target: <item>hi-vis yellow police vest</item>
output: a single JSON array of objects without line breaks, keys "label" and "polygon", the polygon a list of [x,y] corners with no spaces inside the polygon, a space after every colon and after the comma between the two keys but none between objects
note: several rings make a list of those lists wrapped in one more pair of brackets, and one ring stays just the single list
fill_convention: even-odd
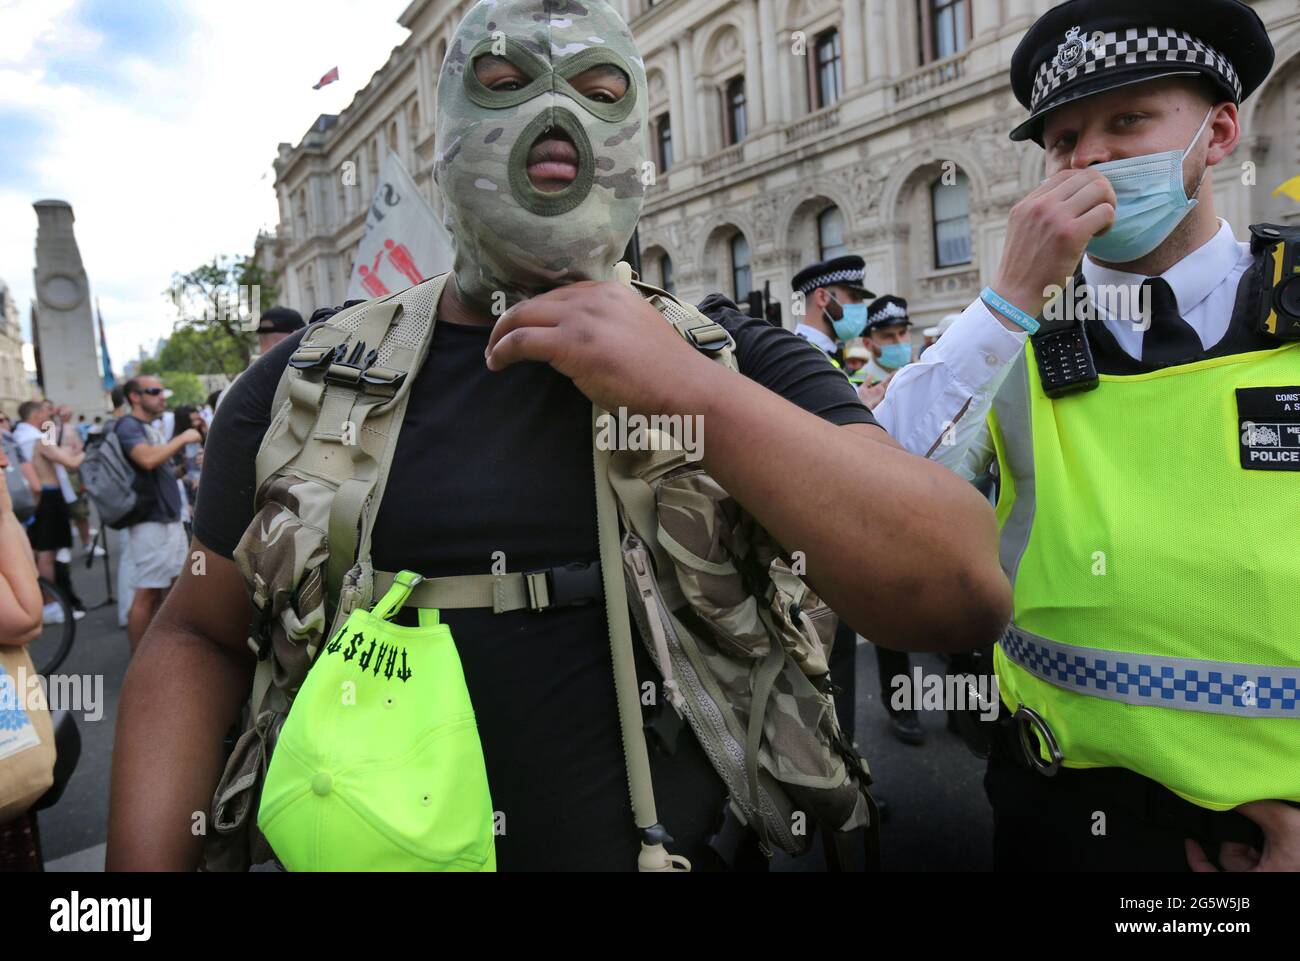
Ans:
[{"label": "hi-vis yellow police vest", "polygon": [[1043,393],[1030,347],[998,395],[991,423],[1003,483],[998,505],[1002,564],[1014,587],[1014,621],[996,649],[995,664],[1004,707],[1026,706],[1044,717],[1069,768],[1120,766],[1149,777],[1200,806],[1221,811],[1257,799],[1300,800],[1300,343],[1133,376],[1102,376],[1098,390],[1051,399]]}]

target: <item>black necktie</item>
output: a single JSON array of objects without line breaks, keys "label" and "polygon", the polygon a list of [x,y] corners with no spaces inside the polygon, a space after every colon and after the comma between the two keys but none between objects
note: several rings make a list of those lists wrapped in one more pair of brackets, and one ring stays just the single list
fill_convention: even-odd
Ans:
[{"label": "black necktie", "polygon": [[1185,363],[1198,359],[1205,351],[1197,333],[1179,314],[1176,298],[1168,282],[1161,278],[1152,278],[1143,281],[1143,305],[1148,295],[1145,290],[1150,289],[1151,316],[1149,328],[1144,332],[1142,346],[1142,362],[1156,368],[1163,368]]}]

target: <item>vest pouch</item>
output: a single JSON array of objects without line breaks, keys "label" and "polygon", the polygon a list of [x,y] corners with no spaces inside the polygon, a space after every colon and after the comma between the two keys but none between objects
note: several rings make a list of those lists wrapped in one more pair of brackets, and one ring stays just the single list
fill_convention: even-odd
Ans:
[{"label": "vest pouch", "polygon": [[[797,808],[816,822],[842,830],[864,825],[869,818],[858,769],[850,777],[829,685],[828,661],[835,616],[791,569],[775,543],[714,479],[696,467],[679,467],[648,481],[655,494],[658,546],[670,559],[686,608],[674,612],[679,623],[689,629],[711,679],[742,725],[748,728],[754,691],[767,688],[758,753],[759,765],[791,795]],[[786,654],[769,685],[763,678],[772,672],[768,655],[776,642]],[[782,848],[780,833],[769,831],[769,841]]]},{"label": "vest pouch", "polygon": [[494,816],[475,716],[452,634],[435,611],[421,610],[419,627],[403,627],[388,622],[419,578],[404,571],[374,610],[356,609],[321,651],[297,695],[278,738],[262,791],[257,824],[281,863],[290,871],[495,871]]},{"label": "vest pouch", "polygon": [[657,511],[658,527],[655,536],[659,546],[671,559],[679,588],[691,610],[709,626],[719,647],[729,655],[745,658],[763,658],[770,648],[769,632],[759,613],[759,601],[748,587],[736,559],[747,552],[742,519],[729,495],[703,469],[677,469],[652,482]]},{"label": "vest pouch", "polygon": [[[275,478],[268,488],[261,506],[233,554],[246,583],[251,585],[252,601],[257,612],[253,641],[260,655],[273,657],[271,696],[276,698],[274,706],[283,707],[306,678],[325,630],[326,613],[323,566],[328,556],[327,535],[330,505],[335,491],[318,481],[288,475]],[[251,705],[255,714],[263,710],[265,705]]]},{"label": "vest pouch", "polygon": [[[671,471],[653,483],[659,523],[656,537],[660,547],[671,557],[681,591],[693,611],[714,631],[720,647],[738,656],[761,657],[767,652],[773,631],[792,659],[809,677],[820,678],[827,674],[831,642],[835,629],[835,616],[792,570],[765,534],[718,483],[701,469]],[[755,582],[766,582],[765,602],[772,616],[760,615],[760,593],[756,597]]]}]

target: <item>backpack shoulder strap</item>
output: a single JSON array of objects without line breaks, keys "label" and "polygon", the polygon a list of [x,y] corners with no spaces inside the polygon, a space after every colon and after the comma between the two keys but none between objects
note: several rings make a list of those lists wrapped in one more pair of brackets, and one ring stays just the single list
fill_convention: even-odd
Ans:
[{"label": "backpack shoulder strap", "polygon": [[345,575],[358,558],[369,571],[370,530],[386,481],[414,375],[422,366],[432,337],[438,303],[448,275],[443,274],[398,294],[351,307],[310,330],[292,356],[277,388],[274,418],[256,458],[257,497],[262,498],[269,479],[288,471],[326,482],[338,492],[331,502],[326,590],[332,601],[339,599]]},{"label": "backpack shoulder strap", "polygon": [[735,346],[734,340],[725,328],[701,312],[698,308],[679,299],[675,295],[636,279],[635,274],[629,269],[617,271],[618,278],[638,292],[668,320],[682,337],[698,350],[734,370],[737,366],[734,356]]}]

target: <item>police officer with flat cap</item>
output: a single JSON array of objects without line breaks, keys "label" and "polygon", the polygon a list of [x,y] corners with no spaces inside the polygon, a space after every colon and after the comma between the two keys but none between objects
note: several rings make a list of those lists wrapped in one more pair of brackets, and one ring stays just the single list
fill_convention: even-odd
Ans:
[{"label": "police officer with flat cap", "polygon": [[[1241,0],[1068,0],[1038,19],[1012,59],[1012,87],[1030,116],[1010,134],[1044,149],[1047,179],[1012,209],[1001,267],[981,296],[921,360],[897,375],[876,415],[905,446],[975,476],[992,460],[1000,467],[1001,562],[1014,587],[1014,620],[994,652],[1002,715],[992,726],[986,788],[994,810],[996,866],[1001,869],[1300,870],[1300,555],[1293,521],[1300,498],[1300,292],[1300,230],[1257,224],[1245,244],[1216,216],[1209,169],[1229,161],[1243,136],[1237,108],[1264,82],[1274,62],[1273,44],[1257,14]],[[971,362],[999,370],[1000,387],[973,393],[957,386]]]},{"label": "police officer with flat cap", "polygon": [[793,291],[804,296],[804,319],[796,327],[795,334],[808,341],[828,355],[836,366],[842,369],[844,362],[843,349],[845,344],[861,336],[867,325],[867,300],[876,296],[864,286],[865,262],[859,255],[845,255],[805,267],[796,274],[792,282]]},{"label": "police officer with flat cap", "polygon": [[873,360],[867,367],[868,373],[867,384],[878,382],[887,385],[897,372],[912,362],[911,323],[906,299],[896,295],[888,294],[878,298],[868,306],[868,323],[865,331],[867,343],[873,355]]}]

